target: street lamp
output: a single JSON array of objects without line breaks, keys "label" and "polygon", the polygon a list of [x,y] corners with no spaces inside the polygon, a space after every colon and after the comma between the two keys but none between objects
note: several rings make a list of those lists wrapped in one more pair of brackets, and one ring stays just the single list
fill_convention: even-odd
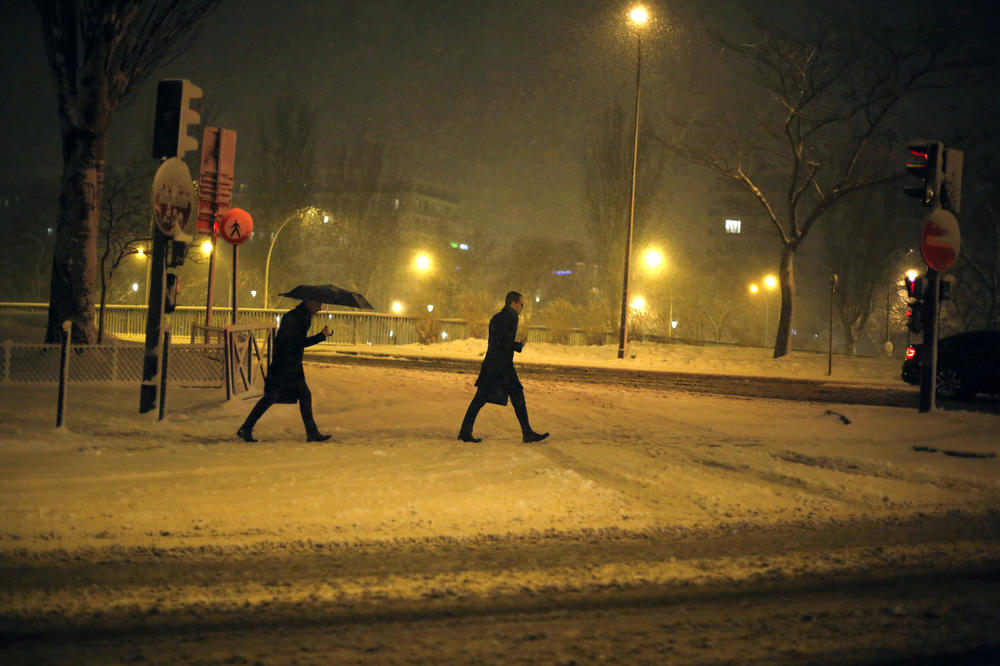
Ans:
[{"label": "street lamp", "polygon": [[414,257],[413,268],[420,274],[427,274],[433,269],[433,260],[426,252],[420,252]]},{"label": "street lamp", "polygon": [[637,167],[637,156],[639,129],[641,57],[641,28],[648,20],[648,12],[643,6],[637,6],[630,11],[631,20],[636,29],[637,47],[635,115],[631,185],[626,236],[623,277],[618,358],[624,359],[627,342],[627,324],[630,262],[633,231],[634,213]]},{"label": "street lamp", "polygon": [[[767,347],[769,318],[769,297],[765,292],[764,296],[765,310],[763,333],[763,344]],[[763,280],[764,285],[769,291],[773,291],[776,287],[778,283],[777,278],[772,275],[767,275]],[[751,283],[748,288],[751,294],[756,295],[761,289],[759,285],[755,283]]]},{"label": "street lamp", "polygon": [[655,271],[663,267],[664,259],[662,252],[655,248],[649,248],[644,255],[644,261],[648,269]]},{"label": "street lamp", "polygon": [[[276,239],[285,226],[290,222],[296,219],[303,219],[310,215],[317,214],[321,211],[314,207],[310,206],[298,210],[284,220],[272,237],[269,247],[265,264],[264,309],[268,309],[269,297],[269,268],[271,256]],[[323,224],[327,223],[330,219],[328,215],[323,214]]]}]

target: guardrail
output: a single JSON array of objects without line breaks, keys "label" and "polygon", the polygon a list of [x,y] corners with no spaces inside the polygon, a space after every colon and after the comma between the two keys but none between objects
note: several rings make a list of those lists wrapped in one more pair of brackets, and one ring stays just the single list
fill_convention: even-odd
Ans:
[{"label": "guardrail", "polygon": [[[421,342],[418,327],[423,318],[412,316],[353,310],[321,310],[313,319],[310,333],[314,333],[329,325],[334,334],[322,344],[345,345],[401,345]],[[109,305],[104,309],[105,334],[135,339],[145,334],[146,306]],[[175,341],[179,342],[183,339],[194,341],[204,335],[205,307],[191,306],[178,306],[174,312],[164,316],[169,320],[171,333]],[[468,332],[472,330],[463,319],[442,318],[433,320],[437,329],[435,338],[442,341],[474,337]],[[269,322],[277,325],[287,309],[240,308],[236,324],[251,324]],[[0,313],[20,312],[47,315],[49,305],[41,303],[7,303],[0,303]],[[532,343],[547,342],[551,340],[549,329],[543,326],[526,326],[528,341]],[[212,322],[214,327],[220,328],[232,323],[231,308],[214,307]],[[570,331],[566,344],[575,346],[591,344],[583,331],[575,329]],[[602,343],[606,344],[617,341],[617,337],[609,332]]]}]

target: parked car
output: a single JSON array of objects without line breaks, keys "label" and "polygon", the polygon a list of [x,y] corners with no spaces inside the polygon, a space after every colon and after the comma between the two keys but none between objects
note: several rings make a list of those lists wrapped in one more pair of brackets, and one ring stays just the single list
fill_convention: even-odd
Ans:
[{"label": "parked car", "polygon": [[[959,334],[939,339],[937,365],[936,392],[939,397],[950,399],[970,399],[978,393],[1000,393],[1000,331],[978,331]],[[920,384],[920,365],[923,354],[923,344],[913,344],[906,350],[906,357],[902,365],[902,380],[912,384]]]}]

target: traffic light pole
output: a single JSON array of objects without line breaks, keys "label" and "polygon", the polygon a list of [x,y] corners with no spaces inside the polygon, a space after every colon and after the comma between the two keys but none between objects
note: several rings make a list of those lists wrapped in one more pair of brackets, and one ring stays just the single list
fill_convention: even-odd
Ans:
[{"label": "traffic light pole", "polygon": [[936,409],[935,399],[936,387],[938,310],[938,306],[940,286],[940,273],[929,267],[926,276],[925,292],[923,296],[924,303],[921,318],[923,326],[923,354],[921,359],[920,391],[919,412],[928,412]]},{"label": "traffic light pole", "polygon": [[153,243],[150,267],[145,346],[139,411],[144,414],[157,408],[159,395],[163,334],[163,320],[164,316],[166,259],[170,238],[161,232],[157,226],[153,224]]}]

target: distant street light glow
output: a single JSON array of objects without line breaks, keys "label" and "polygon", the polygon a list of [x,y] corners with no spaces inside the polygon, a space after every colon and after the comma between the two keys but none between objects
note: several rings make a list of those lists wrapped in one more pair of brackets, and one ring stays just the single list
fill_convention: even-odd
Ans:
[{"label": "distant street light glow", "polygon": [[649,248],[644,255],[644,260],[647,267],[651,269],[656,269],[661,267],[664,262],[664,257],[661,251],[655,248]]},{"label": "distant street light glow", "polygon": [[631,302],[631,305],[634,310],[641,312],[645,310],[647,304],[645,299],[641,296],[635,296]]},{"label": "distant street light glow", "polygon": [[201,250],[204,255],[210,255],[212,252],[212,242],[209,240],[205,240],[201,245]]},{"label": "distant street light glow", "polygon": [[133,292],[137,292],[139,287],[139,286],[137,282],[133,282],[131,286],[131,288]]},{"label": "distant street light glow", "polygon": [[772,275],[767,275],[764,279],[765,286],[769,289],[773,289],[777,286],[777,281],[776,277]]},{"label": "distant street light glow", "polygon": [[754,294],[758,293],[759,289],[758,285],[754,283],[753,283],[749,285],[749,289],[750,293]]},{"label": "distant street light glow", "polygon": [[631,10],[630,15],[631,19],[634,23],[639,25],[644,24],[648,21],[648,13],[646,9],[640,5]]},{"label": "distant street light glow", "polygon": [[402,312],[403,308],[403,304],[398,300],[392,302],[391,307],[392,312],[398,314]]},{"label": "distant street light glow", "polygon": [[416,255],[414,259],[414,268],[421,273],[426,273],[431,270],[433,263],[431,258],[428,254],[421,252]]}]

